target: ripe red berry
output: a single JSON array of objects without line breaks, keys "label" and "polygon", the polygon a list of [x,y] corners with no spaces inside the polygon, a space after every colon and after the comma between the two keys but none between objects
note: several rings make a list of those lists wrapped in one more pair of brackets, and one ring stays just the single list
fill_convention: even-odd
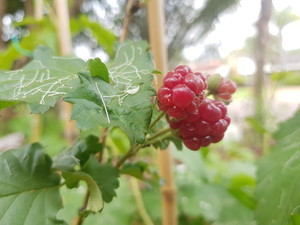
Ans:
[{"label": "ripe red berry", "polygon": [[203,101],[199,108],[200,113],[200,117],[204,120],[208,122],[213,123],[217,122],[221,117],[222,114],[220,109],[215,105],[214,104],[211,100],[210,100],[207,99]]},{"label": "ripe red berry", "polygon": [[205,147],[209,145],[210,143],[211,145],[212,140],[210,136],[207,136],[200,138],[201,142],[201,146]]},{"label": "ripe red berry", "polygon": [[168,72],[164,79],[164,86],[165,86],[171,89],[175,87],[175,86],[179,84],[183,84],[184,83],[184,79],[182,75],[178,73],[176,73],[172,71],[170,72]]},{"label": "ripe red berry", "polygon": [[167,113],[170,117],[173,117],[178,120],[182,120],[183,119],[187,116],[185,110],[182,108],[176,106],[172,106],[168,108]]},{"label": "ripe red berry", "polygon": [[193,124],[185,123],[186,124],[182,124],[179,129],[180,137],[184,139],[187,138],[193,137],[196,136],[196,129],[194,125]]},{"label": "ripe red berry", "polygon": [[183,76],[187,75],[188,73],[192,73],[192,71],[190,67],[185,65],[180,65],[179,67],[178,65],[175,69],[175,72],[179,73]]},{"label": "ripe red berry", "polygon": [[[212,143],[216,143],[223,139],[226,129],[230,123],[230,119],[227,115],[227,107],[222,101],[205,98],[205,90],[208,88],[207,79],[202,73],[193,73],[190,67],[182,65],[175,68],[175,70],[168,72],[164,79],[163,85],[158,91],[158,105],[159,109],[165,112],[167,120],[172,130],[172,134],[178,138],[182,139],[186,147],[192,150],[197,150],[201,147],[205,147]],[[218,82],[210,82],[210,88],[208,93],[210,93],[222,100],[230,101],[231,95],[236,89],[235,83],[216,76]]]},{"label": "ripe red berry", "polygon": [[190,123],[194,123],[198,121],[199,121],[200,118],[199,111],[198,109],[194,111],[187,114],[187,117],[183,120],[186,122]]},{"label": "ripe red berry", "polygon": [[211,136],[211,140],[213,140],[210,142],[215,143],[220,142],[224,137],[224,135],[220,135],[222,136]]},{"label": "ripe red berry", "polygon": [[208,85],[207,84],[206,78],[203,73],[197,72],[196,72],[193,74],[201,78],[201,80],[202,80],[204,85],[204,89],[207,89]]},{"label": "ripe red berry", "polygon": [[201,120],[197,123],[196,122],[197,134],[200,136],[206,136],[210,134],[211,130],[210,124],[208,122]]},{"label": "ripe red berry", "polygon": [[173,104],[178,107],[183,108],[185,108],[190,105],[195,98],[195,94],[185,85],[184,84],[180,84],[176,86],[172,89],[172,96]]},{"label": "ripe red berry", "polygon": [[205,85],[203,81],[200,76],[196,76],[192,73],[188,73],[184,78],[184,81],[186,85],[187,86],[197,95],[198,95],[205,89]]},{"label": "ripe red berry", "polygon": [[223,78],[218,87],[218,93],[228,93],[232,94],[236,91],[237,87],[236,87],[235,83],[229,80],[225,80]]},{"label": "ripe red berry", "polygon": [[219,136],[223,135],[226,130],[227,130],[228,124],[226,120],[225,119],[221,119],[210,127],[212,128],[211,134],[214,136]]},{"label": "ripe red berry", "polygon": [[161,87],[158,91],[158,94],[157,94],[159,102],[166,106],[171,106],[173,105],[172,96],[172,92],[169,88],[165,87]]},{"label": "ripe red berry", "polygon": [[226,105],[222,102],[218,100],[217,100],[213,102],[215,103],[214,104],[220,109],[222,114],[221,117],[222,118],[224,118],[227,114],[227,109]]},{"label": "ripe red berry", "polygon": [[178,120],[174,118],[170,118],[167,114],[166,118],[169,124],[171,129],[178,129],[181,125],[183,121],[184,120]]},{"label": "ripe red berry", "polygon": [[183,141],[186,147],[189,148],[189,149],[194,151],[199,150],[199,149],[201,146],[201,142],[200,138],[196,137],[192,137],[192,138],[183,139]]}]

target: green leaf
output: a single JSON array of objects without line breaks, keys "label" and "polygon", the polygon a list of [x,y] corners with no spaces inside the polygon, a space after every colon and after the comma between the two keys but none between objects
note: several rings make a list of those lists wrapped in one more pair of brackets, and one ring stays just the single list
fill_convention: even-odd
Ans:
[{"label": "green leaf", "polygon": [[276,150],[264,157],[259,161],[257,174],[258,180],[258,184],[256,192],[256,197],[258,201],[258,205],[256,211],[256,218],[259,225],[279,225],[292,223],[292,218],[291,216],[300,205],[300,191],[299,193],[300,181],[299,177],[300,171],[300,162],[299,139],[300,131],[296,124],[300,124],[300,113],[298,112],[294,117],[280,125],[278,130],[274,135],[276,143],[277,143]]},{"label": "green leaf", "polygon": [[98,162],[96,158],[90,158],[83,167],[83,171],[90,175],[96,182],[98,186],[101,191],[103,200],[106,202],[111,202],[113,198],[116,194],[115,189],[119,188],[119,183],[118,179],[119,175],[119,170],[115,167],[112,166],[108,164],[103,165]]},{"label": "green leaf", "polygon": [[136,177],[137,178],[142,180],[144,179],[143,175],[144,171],[148,170],[148,164],[147,164],[143,162],[139,162],[135,163],[126,163],[122,166],[121,173],[121,174],[125,174]]},{"label": "green leaf", "polygon": [[80,129],[89,129],[96,126],[111,127],[117,126],[124,130],[129,137],[132,143],[143,143],[145,139],[145,132],[149,126],[152,113],[150,98],[155,92],[152,86],[152,78],[153,62],[146,43],[142,42],[135,43],[131,42],[127,42],[119,46],[116,57],[114,61],[109,68],[110,76],[112,84],[108,84],[98,77],[93,77],[86,73],[78,73],[81,83],[79,87],[65,97],[65,101],[69,102],[74,104],[71,117],[72,119],[77,120],[77,124]]},{"label": "green leaf", "polygon": [[51,170],[51,158],[43,153],[41,145],[37,143],[35,143],[19,150],[11,150],[3,152],[0,156],[0,225],[14,224],[15,225],[30,225],[35,224],[58,225],[65,225],[66,223],[57,219],[56,216],[57,212],[62,208],[62,201],[59,193],[60,179],[58,175]]},{"label": "green leaf", "polygon": [[94,36],[98,42],[99,45],[110,55],[112,55],[114,51],[114,45],[116,41],[116,36],[109,30],[105,28],[97,22],[94,22],[89,19],[88,16],[84,15],[80,15],[80,17],[78,18],[73,18],[70,20],[71,30],[73,34],[73,35],[78,33],[82,31],[84,28],[84,30],[88,30]]},{"label": "green leaf", "polygon": [[11,101],[0,101],[0,110],[6,108],[17,104],[19,102]]},{"label": "green leaf", "polygon": [[20,70],[0,72],[0,100],[5,101],[20,101],[28,103],[33,113],[43,113],[56,103],[56,101],[78,85],[78,77],[75,73],[82,70],[84,67],[84,62],[79,59],[57,57],[53,56],[51,50],[48,48],[41,46],[34,51],[34,60]]},{"label": "green leaf", "polygon": [[78,186],[80,180],[81,181],[85,181],[87,184],[89,192],[89,196],[87,204],[86,211],[83,213],[87,214],[91,212],[99,212],[102,210],[103,206],[103,202],[101,192],[97,184],[93,178],[88,174],[80,171],[78,172],[70,172],[64,171],[62,174],[66,181],[66,184],[68,188],[73,188]]},{"label": "green leaf", "polygon": [[101,143],[99,143],[99,138],[95,136],[91,135],[83,139],[78,139],[73,145],[73,146],[57,155],[54,159],[53,166],[53,168],[60,170],[74,170],[75,166],[80,165],[82,166],[91,156],[101,151],[103,147]]},{"label": "green leaf", "polygon": [[105,65],[99,58],[94,58],[96,59],[92,59],[88,60],[87,65],[88,68],[92,76],[96,76],[101,78],[103,80],[108,83],[110,82],[109,78],[109,74],[107,69]]},{"label": "green leaf", "polygon": [[300,139],[299,141],[300,129],[299,125],[300,117],[300,110],[298,110],[292,118],[280,124],[278,129],[274,134],[273,136],[277,143],[277,145],[274,149],[291,148],[296,148],[296,147],[300,148]]},{"label": "green leaf", "polygon": [[152,73],[153,74],[163,75],[163,73],[162,72],[157,70],[153,70]]},{"label": "green leaf", "polygon": [[263,125],[257,121],[254,117],[249,117],[244,120],[247,122],[249,122],[247,123],[253,127],[251,128],[253,128],[260,133],[262,133],[262,134],[268,131],[263,127]]}]

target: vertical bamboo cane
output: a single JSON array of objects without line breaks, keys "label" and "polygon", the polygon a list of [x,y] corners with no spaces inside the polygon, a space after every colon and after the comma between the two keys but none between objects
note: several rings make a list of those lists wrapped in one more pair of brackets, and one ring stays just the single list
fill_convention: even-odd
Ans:
[{"label": "vertical bamboo cane", "polygon": [[[155,62],[157,69],[166,75],[167,69],[167,54],[165,45],[164,40],[164,21],[163,0],[151,0],[148,5],[148,17],[149,29],[150,41]],[[170,149],[166,149],[158,152],[158,159],[161,178],[165,179],[165,185],[161,189],[163,213],[162,219],[162,225],[177,225],[177,214],[176,195],[176,191],[172,171],[172,159]],[[160,87],[162,83],[162,77],[160,76],[157,81],[156,88]]]},{"label": "vertical bamboo cane", "polygon": [[[33,118],[31,136],[31,142],[36,142],[40,140],[40,138],[42,131],[42,119],[40,114],[33,114]],[[42,20],[43,14],[43,0],[35,0],[34,3],[34,16],[36,20]]]},{"label": "vertical bamboo cane", "polygon": [[[68,2],[67,0],[54,0],[54,6],[56,13],[56,24],[57,34],[59,46],[60,55],[64,56],[72,54],[72,45],[70,27],[69,17]],[[72,105],[68,103],[64,102],[61,105],[61,116],[64,122],[65,126],[65,130],[64,134],[66,138],[69,145],[71,145],[75,136],[77,132],[75,123],[74,121],[70,121]]]}]

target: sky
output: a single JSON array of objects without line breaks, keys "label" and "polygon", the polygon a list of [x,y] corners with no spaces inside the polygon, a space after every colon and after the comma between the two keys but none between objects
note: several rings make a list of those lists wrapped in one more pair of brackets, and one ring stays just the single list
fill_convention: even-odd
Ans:
[{"label": "sky", "polygon": [[[184,57],[189,61],[195,60],[203,50],[203,45],[216,44],[219,46],[219,50],[221,57],[227,57],[232,51],[240,49],[244,46],[244,43],[247,38],[255,35],[256,31],[255,24],[259,16],[261,0],[241,0],[239,7],[235,10],[233,10],[229,13],[222,16],[216,25],[215,30],[209,34],[205,40],[194,46],[187,47],[183,53]],[[300,21],[298,21],[285,27],[283,31],[283,44],[284,50],[291,50],[300,48]],[[275,10],[279,11],[289,6],[291,6],[295,14],[300,16],[300,0],[273,0],[273,3]],[[270,31],[273,35],[277,35],[278,30],[270,25]],[[200,0],[195,5],[196,8],[201,7]]]}]

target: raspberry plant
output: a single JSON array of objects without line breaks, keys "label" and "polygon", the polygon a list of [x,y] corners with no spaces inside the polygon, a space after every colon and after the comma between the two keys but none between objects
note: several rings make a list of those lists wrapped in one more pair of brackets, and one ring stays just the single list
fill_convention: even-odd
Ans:
[{"label": "raspberry plant", "polygon": [[[102,211],[105,203],[111,202],[116,195],[115,191],[119,186],[119,178],[121,174],[129,174],[140,178],[147,169],[146,165],[138,163],[127,163],[128,159],[138,153],[139,150],[151,146],[157,146],[164,147],[171,139],[180,146],[177,138],[180,138],[189,149],[196,150],[203,146],[218,142],[222,139],[230,122],[225,105],[220,101],[207,98],[209,87],[206,77],[201,73],[193,73],[188,66],[179,66],[165,76],[163,86],[158,90],[157,101],[159,109],[166,113],[166,118],[171,129],[164,122],[162,115],[156,112],[156,104],[153,100],[156,93],[152,86],[152,72],[154,68],[148,46],[145,42],[134,43],[129,41],[119,45],[114,60],[106,65],[98,58],[90,60],[86,63],[76,58],[55,57],[47,47],[39,47],[34,53],[34,59],[22,69],[14,71],[0,71],[0,107],[4,108],[21,102],[27,103],[32,113],[44,113],[60,99],[73,104],[71,119],[76,121],[79,129],[86,132],[97,127],[105,128],[108,133],[114,128],[119,128],[125,132],[130,141],[130,146],[126,153],[120,154],[106,154],[109,150],[104,141],[100,141],[98,137],[93,135],[79,136],[72,146],[52,157],[44,152],[44,147],[39,143],[28,144],[22,149],[7,150],[0,155],[0,193],[1,217],[0,224],[29,225],[33,220],[37,224],[68,224],[64,221],[57,218],[56,214],[63,206],[59,190],[64,186],[70,189],[80,187],[80,181],[85,181],[88,191],[86,204],[79,214],[82,218],[94,213]],[[232,86],[220,84],[218,96],[222,93],[233,93]],[[18,218],[12,215],[18,210]]]}]

